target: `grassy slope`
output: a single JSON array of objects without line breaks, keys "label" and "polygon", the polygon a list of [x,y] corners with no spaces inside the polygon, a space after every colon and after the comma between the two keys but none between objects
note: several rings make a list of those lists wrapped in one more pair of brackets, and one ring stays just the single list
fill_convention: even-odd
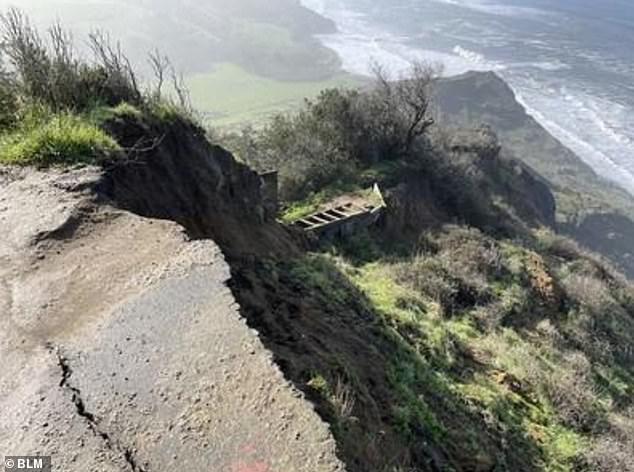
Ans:
[{"label": "grassy slope", "polygon": [[341,74],[330,79],[319,81],[284,81],[262,77],[248,72],[236,64],[224,63],[217,65],[215,72],[193,75],[187,79],[195,105],[207,118],[213,126],[228,126],[261,121],[275,113],[290,110],[301,104],[305,98],[315,96],[322,90],[329,87],[358,85],[359,81],[351,76]]},{"label": "grassy slope", "polygon": [[21,118],[13,128],[0,129],[0,164],[5,165],[34,166],[41,168],[57,165],[63,166],[101,164],[105,161],[126,157],[126,152],[108,132],[105,125],[110,121],[129,120],[144,122],[149,126],[166,125],[176,120],[188,118],[183,111],[170,102],[154,102],[145,103],[141,109],[123,102],[116,107],[96,106],[82,113],[62,112],[53,112],[45,106],[28,106],[21,113]]},{"label": "grassy slope", "polygon": [[[573,244],[546,233],[537,233],[537,252],[507,240],[495,241],[476,231],[458,227],[448,227],[438,235],[429,235],[438,251],[393,254],[372,236],[362,235],[344,245],[330,246],[295,263],[296,283],[315,293],[323,292],[333,306],[347,304],[349,284],[366,297],[370,309],[401,348],[395,351],[375,345],[392,356],[382,368],[392,394],[391,421],[406,441],[422,436],[443,447],[454,463],[445,470],[525,470],[568,471],[585,462],[588,471],[617,458],[627,461],[627,448],[602,450],[609,434],[632,434],[634,419],[629,411],[634,389],[634,371],[628,364],[627,339],[634,335],[634,323],[627,288],[609,277]],[[352,430],[343,426],[355,412],[342,410],[342,396],[362,398],[364,389],[336,394],[337,371],[318,371],[306,383],[341,417],[335,421],[344,442]],[[343,371],[355,372],[354,360]],[[610,311],[609,320],[604,319],[606,307]],[[480,293],[472,300],[469,290]],[[595,293],[583,293],[590,285]],[[342,284],[333,273],[347,281]]]}]

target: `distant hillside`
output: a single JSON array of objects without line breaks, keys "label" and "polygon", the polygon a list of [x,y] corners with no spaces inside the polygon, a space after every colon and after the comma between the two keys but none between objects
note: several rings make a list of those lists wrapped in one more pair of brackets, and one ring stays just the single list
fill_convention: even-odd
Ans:
[{"label": "distant hillside", "polygon": [[440,120],[443,124],[460,126],[487,123],[495,129],[505,152],[527,163],[547,179],[556,196],[558,211],[558,220],[563,230],[590,248],[608,257],[623,268],[630,276],[634,276],[634,198],[623,189],[599,176],[573,152],[562,144],[531,117],[516,99],[512,90],[502,79],[492,72],[470,72],[463,75],[447,78],[438,82],[435,97]]},{"label": "distant hillside", "polygon": [[39,26],[46,27],[59,18],[80,37],[97,27],[117,37],[136,64],[145,65],[147,52],[157,47],[171,58],[177,67],[187,73],[212,71],[215,62],[233,62],[257,74],[282,79],[316,79],[329,77],[338,70],[339,61],[335,53],[321,46],[313,34],[333,31],[334,24],[300,5],[299,0],[277,0],[273,2],[254,0],[140,0],[132,2],[117,0],[97,0],[89,2],[78,0],[22,0],[17,4],[11,0],[0,0],[0,6],[3,10],[12,5],[18,6],[30,15]]}]

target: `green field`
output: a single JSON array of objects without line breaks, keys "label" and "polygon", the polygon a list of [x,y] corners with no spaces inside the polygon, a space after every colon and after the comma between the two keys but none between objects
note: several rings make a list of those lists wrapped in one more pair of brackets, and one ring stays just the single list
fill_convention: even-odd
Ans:
[{"label": "green field", "polygon": [[214,72],[190,76],[187,81],[194,106],[203,114],[207,123],[213,126],[230,127],[246,123],[257,123],[278,112],[291,110],[307,98],[317,95],[321,90],[331,87],[349,87],[361,85],[361,79],[345,74],[341,74],[330,79],[318,81],[285,81],[266,78],[253,74],[234,64],[224,63],[218,64]]}]

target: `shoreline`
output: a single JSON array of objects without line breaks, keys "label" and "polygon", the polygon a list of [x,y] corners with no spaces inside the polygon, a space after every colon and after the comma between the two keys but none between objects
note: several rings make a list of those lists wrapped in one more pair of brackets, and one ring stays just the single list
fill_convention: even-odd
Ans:
[{"label": "shoreline", "polygon": [[[582,117],[582,121],[565,125],[552,118],[545,118],[550,114],[547,110],[532,105],[530,98],[532,90],[522,88],[512,80],[513,73],[508,66],[517,66],[522,64],[505,64],[487,59],[478,53],[456,45],[451,54],[432,50],[416,48],[404,43],[401,38],[368,24],[364,15],[347,10],[333,10],[328,14],[325,0],[299,0],[302,6],[335,23],[338,32],[314,35],[323,45],[339,55],[342,71],[356,75],[369,76],[369,63],[376,61],[386,66],[396,78],[405,71],[409,64],[406,58],[420,59],[444,65],[444,78],[457,76],[470,71],[493,71],[513,90],[515,98],[532,118],[573,153],[582,163],[591,167],[597,175],[611,185],[616,185],[634,198],[634,175],[625,167],[616,162],[613,156],[616,151],[604,142],[590,141],[588,136],[577,135],[572,131],[575,126],[590,125],[584,121],[590,119],[581,114],[584,110],[580,109],[570,111]],[[553,68],[557,64],[540,64],[544,68]],[[553,103],[551,108],[559,106]]]}]

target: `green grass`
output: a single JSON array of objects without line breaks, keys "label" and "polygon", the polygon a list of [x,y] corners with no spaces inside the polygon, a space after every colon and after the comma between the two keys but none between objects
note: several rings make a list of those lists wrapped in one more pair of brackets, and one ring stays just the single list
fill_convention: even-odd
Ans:
[{"label": "green grass", "polygon": [[160,124],[169,125],[179,120],[183,120],[197,122],[197,118],[192,111],[184,109],[176,103],[172,97],[164,97],[160,99],[154,98],[149,98],[143,105],[138,107],[125,102],[113,107],[107,106],[97,106],[82,115],[89,121],[99,127],[101,127],[109,121],[120,119],[129,120],[141,120],[148,124]]},{"label": "green grass", "polygon": [[[586,443],[581,435],[560,425],[553,410],[545,399],[528,392],[513,392],[500,379],[499,375],[506,374],[522,379],[527,377],[526,369],[547,370],[551,360],[545,357],[546,351],[511,329],[487,332],[476,329],[472,317],[467,313],[458,317],[444,317],[437,303],[409,287],[396,277],[396,264],[383,259],[360,266],[351,266],[347,259],[335,259],[337,266],[368,299],[375,310],[383,316],[387,324],[394,327],[394,333],[407,333],[402,343],[418,353],[418,362],[414,358],[396,359],[387,373],[389,383],[402,400],[394,406],[394,421],[406,436],[420,426],[437,440],[444,438],[458,438],[461,433],[453,429],[456,425],[446,425],[435,413],[438,407],[427,395],[421,395],[421,391],[436,392],[451,404],[466,405],[498,424],[520,445],[540,452],[543,470],[554,471],[571,470],[571,465]],[[455,375],[464,369],[464,351],[485,353],[489,363],[471,376]],[[464,432],[473,431],[471,449],[478,451],[478,424],[464,423]],[[507,246],[506,257],[516,255]]]},{"label": "green grass", "polygon": [[294,39],[290,30],[274,24],[258,21],[239,18],[234,20],[233,25],[233,32],[234,38],[244,47],[282,51],[286,54],[291,54],[296,51],[301,52],[306,51]]},{"label": "green grass", "polygon": [[280,220],[286,223],[291,223],[318,211],[324,205],[330,201],[344,194],[364,194],[367,192],[359,188],[356,184],[352,183],[341,184],[337,183],[325,188],[317,193],[313,193],[303,200],[293,202],[286,207],[282,212],[280,216]]},{"label": "green grass", "polygon": [[362,174],[358,182],[351,181],[347,182],[337,182],[324,188],[318,192],[312,193],[302,200],[291,202],[281,213],[280,220],[286,223],[291,223],[305,217],[318,211],[330,202],[338,197],[348,195],[353,198],[362,198],[366,201],[377,206],[385,205],[385,203],[380,195],[374,191],[374,183],[381,179],[372,180],[367,178]]},{"label": "green grass", "polygon": [[145,116],[151,122],[157,122],[165,124],[171,124],[183,118],[192,121],[197,121],[197,118],[188,111],[177,105],[174,101],[164,99],[162,100],[151,100],[149,101],[145,110]]},{"label": "green grass", "polygon": [[193,102],[211,125],[221,127],[231,127],[249,122],[256,124],[276,113],[292,110],[301,104],[305,98],[315,97],[324,88],[354,86],[359,85],[359,79],[343,74],[330,79],[317,81],[284,81],[262,77],[251,73],[236,65],[229,63],[222,63],[217,65],[214,72],[190,76],[187,81]]},{"label": "green grass", "polygon": [[105,122],[118,119],[136,119],[145,120],[150,123],[171,123],[179,119],[189,119],[182,110],[168,101],[153,100],[140,108],[124,102],[114,107],[96,106],[81,114],[66,112],[54,113],[45,107],[38,105],[26,105],[20,114],[17,126],[0,134],[0,163],[12,165],[31,165],[39,167],[47,167],[53,165],[98,164],[102,159],[112,157],[122,150],[117,142],[102,129]]},{"label": "green grass", "polygon": [[[538,470],[557,472],[571,471],[596,446],[598,432],[591,433],[568,420],[568,405],[557,398],[560,393],[575,398],[576,387],[592,392],[603,409],[615,412],[614,405],[628,404],[632,394],[632,374],[625,368],[594,361],[588,383],[579,386],[566,380],[567,376],[585,375],[584,364],[572,363],[570,357],[580,353],[564,344],[557,333],[566,331],[565,321],[550,313],[540,312],[539,304],[531,304],[530,280],[532,267],[527,261],[531,251],[510,240],[498,241],[501,269],[493,273],[481,268],[488,284],[498,284],[486,305],[463,306],[458,312],[446,313],[438,300],[407,278],[412,272],[403,271],[404,264],[414,264],[417,260],[439,261],[445,251],[451,251],[451,258],[462,257],[452,248],[457,238],[437,236],[434,242],[443,245],[438,249],[397,256],[386,250],[380,239],[373,239],[373,258],[355,257],[342,247],[346,243],[333,244],[292,264],[292,280],[308,294],[318,293],[325,306],[357,310],[366,314],[381,331],[385,345],[385,362],[381,367],[389,397],[390,422],[406,441],[427,437],[435,443],[444,445],[457,455],[480,456],[484,462],[508,453],[500,466],[502,471],[507,458],[517,466],[524,459]],[[483,315],[495,318],[498,309],[533,319],[534,325],[515,325],[500,319],[494,324],[482,324]],[[328,376],[312,375],[308,383],[312,389],[329,399]]]},{"label": "green grass", "polygon": [[324,396],[328,395],[330,390],[330,386],[328,382],[323,375],[319,374],[314,374],[311,378],[307,383],[307,385],[317,392]]},{"label": "green grass", "polygon": [[102,126],[105,122],[119,118],[140,118],[143,116],[143,112],[138,108],[130,104],[124,102],[114,107],[102,106],[95,107],[87,113],[85,114],[86,118],[97,126]]},{"label": "green grass", "polygon": [[32,165],[40,167],[46,167],[57,164],[96,163],[102,158],[120,149],[116,141],[87,119],[70,113],[64,113],[52,114],[45,111],[35,113],[24,119],[18,128],[0,136],[0,163],[18,165]]}]

